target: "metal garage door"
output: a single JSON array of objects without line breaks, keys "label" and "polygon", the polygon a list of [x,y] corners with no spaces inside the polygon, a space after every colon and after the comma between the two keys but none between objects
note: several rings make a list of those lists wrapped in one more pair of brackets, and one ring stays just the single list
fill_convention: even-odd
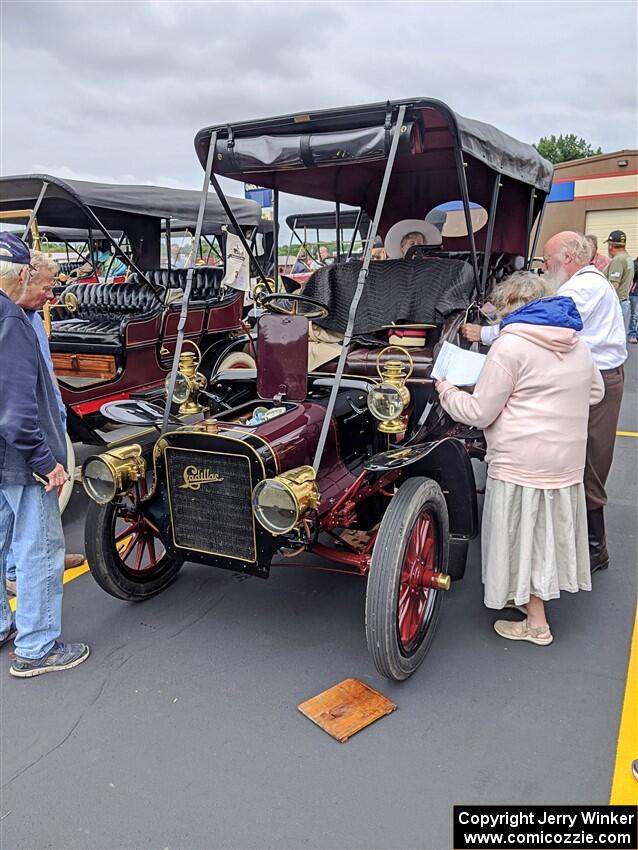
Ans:
[{"label": "metal garage door", "polygon": [[604,243],[612,230],[623,230],[627,236],[627,249],[631,257],[635,257],[638,253],[638,208],[628,209],[591,211],[586,213],[586,222],[585,233],[597,235],[599,243],[599,252],[606,256],[606,247]]}]

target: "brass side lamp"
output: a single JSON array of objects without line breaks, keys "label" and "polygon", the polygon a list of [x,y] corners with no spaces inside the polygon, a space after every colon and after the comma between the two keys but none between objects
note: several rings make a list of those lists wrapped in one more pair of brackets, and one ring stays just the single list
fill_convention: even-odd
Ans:
[{"label": "brass side lamp", "polygon": [[47,300],[42,309],[44,326],[47,336],[50,337],[52,332],[52,309],[55,307],[64,307],[68,312],[72,314],[76,312],[78,307],[78,301],[77,297],[74,293],[67,292],[62,300],[55,303]]},{"label": "brass side lamp", "polygon": [[[403,433],[406,428],[405,417],[401,415],[409,403],[411,396],[406,384],[413,371],[414,366],[411,355],[404,347],[392,345],[382,349],[377,358],[377,371],[380,377],[381,383],[368,392],[368,407],[373,416],[380,421],[378,427],[379,431],[386,434],[396,434]],[[405,356],[408,362],[408,372],[403,362],[397,359],[388,361],[381,365],[381,358],[392,350],[398,350]]]},{"label": "brass side lamp", "polygon": [[[201,349],[191,340],[184,340],[193,346],[196,351],[182,351],[180,355],[177,375],[172,398],[172,402],[179,405],[179,415],[193,415],[201,413],[204,408],[197,400],[197,394],[207,386],[207,378],[198,371],[202,358]],[[170,375],[166,380],[165,385],[167,393],[170,380]]]}]

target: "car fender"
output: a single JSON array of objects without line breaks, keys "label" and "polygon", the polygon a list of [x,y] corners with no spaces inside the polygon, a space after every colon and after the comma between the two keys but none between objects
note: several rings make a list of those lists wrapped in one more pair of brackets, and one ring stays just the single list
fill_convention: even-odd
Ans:
[{"label": "car fender", "polygon": [[437,481],[443,492],[448,506],[450,530],[451,535],[469,539],[477,536],[479,527],[475,479],[470,458],[461,440],[450,436],[436,441],[395,448],[373,456],[365,463],[365,468],[373,472],[381,473],[390,470],[402,469],[404,477],[425,476]]}]

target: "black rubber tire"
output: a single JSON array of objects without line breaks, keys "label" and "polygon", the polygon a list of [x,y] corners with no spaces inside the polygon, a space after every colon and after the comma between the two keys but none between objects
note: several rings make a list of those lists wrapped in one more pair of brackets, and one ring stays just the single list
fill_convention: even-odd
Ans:
[{"label": "black rubber tire", "polygon": [[399,639],[397,607],[401,575],[406,549],[416,520],[424,510],[430,511],[436,521],[438,546],[435,563],[438,571],[446,573],[448,568],[449,540],[449,526],[446,502],[439,485],[433,480],[423,477],[414,477],[405,482],[392,499],[383,517],[373,550],[366,594],[366,636],[368,647],[376,668],[381,675],[396,681],[406,680],[421,665],[431,645],[438,621],[443,591],[436,590],[430,616],[410,653],[406,655]]},{"label": "black rubber tire", "polygon": [[151,574],[134,577],[128,572],[123,570],[115,547],[114,536],[116,504],[99,505],[90,499],[87,512],[85,526],[85,551],[91,574],[102,589],[116,598],[129,601],[143,601],[161,592],[172,583],[184,562],[164,555],[157,569]]}]

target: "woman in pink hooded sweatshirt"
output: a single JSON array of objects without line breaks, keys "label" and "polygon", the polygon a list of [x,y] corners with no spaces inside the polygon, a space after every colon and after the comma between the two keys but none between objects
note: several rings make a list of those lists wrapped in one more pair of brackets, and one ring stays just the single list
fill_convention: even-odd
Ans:
[{"label": "woman in pink hooded sweatshirt", "polygon": [[585,344],[577,337],[583,323],[571,297],[543,297],[546,293],[542,277],[524,271],[511,276],[500,285],[494,296],[502,319],[500,335],[493,345],[472,395],[443,380],[437,384],[441,405],[457,421],[482,428],[486,439],[488,469],[482,525],[482,577],[485,588],[485,606],[496,609],[525,605],[527,617],[522,621],[497,620],[493,626],[500,636],[547,646],[553,639],[546,617],[544,602],[559,597],[561,591],[591,590],[586,513],[583,483],[589,406],[603,399],[604,384]]}]

